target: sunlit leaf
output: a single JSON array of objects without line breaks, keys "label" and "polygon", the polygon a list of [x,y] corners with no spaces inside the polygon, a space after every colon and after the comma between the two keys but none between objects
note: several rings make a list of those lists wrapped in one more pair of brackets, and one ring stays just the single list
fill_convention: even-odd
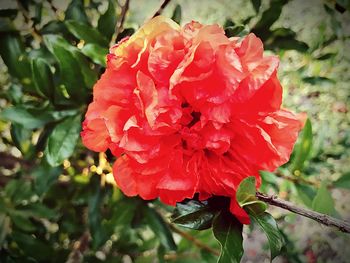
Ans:
[{"label": "sunlit leaf", "polygon": [[335,215],[336,211],[335,213],[334,201],[331,195],[331,194],[327,188],[327,184],[324,180],[320,186],[314,199],[313,198],[312,206],[313,210],[317,211],[318,212],[330,215]]},{"label": "sunlit leaf", "polygon": [[333,183],[334,186],[340,188],[350,189],[350,172],[346,172],[348,173],[344,173],[339,179],[334,182]]}]

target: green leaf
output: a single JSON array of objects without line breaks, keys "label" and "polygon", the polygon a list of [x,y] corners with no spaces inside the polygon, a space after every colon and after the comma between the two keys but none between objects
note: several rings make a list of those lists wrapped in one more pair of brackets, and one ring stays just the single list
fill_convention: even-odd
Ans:
[{"label": "green leaf", "polygon": [[243,240],[242,233],[243,225],[230,213],[226,211],[221,211],[215,218],[213,222],[213,233],[215,237],[219,242],[221,246],[221,253],[217,263],[237,263],[241,260],[243,253],[243,244],[242,246]]},{"label": "green leaf", "polygon": [[316,76],[311,76],[309,77],[305,77],[301,79],[306,83],[313,85],[330,84],[334,84],[335,82],[335,80],[326,77]]},{"label": "green leaf", "polygon": [[95,63],[100,65],[104,67],[106,66],[106,56],[108,53],[108,49],[95,44],[85,44],[81,51],[84,55],[88,57]]},{"label": "green leaf", "polygon": [[262,14],[260,19],[251,30],[254,33],[259,37],[265,42],[271,35],[270,27],[277,21],[281,14],[283,7],[288,1],[289,0],[270,0],[270,5]]},{"label": "green leaf", "polygon": [[117,42],[128,36],[130,36],[136,31],[132,28],[127,28],[125,29],[121,32],[118,34],[116,41]]},{"label": "green leaf", "polygon": [[327,60],[332,58],[336,56],[337,54],[338,53],[333,53],[329,52],[329,53],[322,54],[316,57],[315,58],[315,59],[320,60]]},{"label": "green leaf", "polygon": [[11,225],[10,218],[6,215],[2,213],[0,213],[0,224],[2,227],[0,229],[0,247],[3,247],[3,244],[8,234],[10,233],[11,229]]},{"label": "green leaf", "polygon": [[53,117],[48,113],[46,112],[38,111],[34,109],[28,109],[21,105],[20,106],[16,106],[8,108],[4,110],[0,113],[0,118],[2,118],[16,124],[22,125],[24,128],[29,129],[33,129],[42,127],[48,123],[54,121]]},{"label": "green leaf", "polygon": [[182,10],[180,5],[178,4],[177,4],[173,12],[173,14],[171,18],[174,21],[179,24],[180,24],[182,16]]},{"label": "green leaf", "polygon": [[162,244],[166,250],[176,250],[176,245],[171,232],[167,224],[161,216],[153,209],[145,205],[144,209],[144,213],[145,219],[148,225],[159,239],[161,245]]},{"label": "green leaf", "polygon": [[34,188],[37,194],[40,196],[42,195],[49,190],[50,186],[55,182],[62,171],[62,169],[58,167],[53,168],[49,166],[45,163],[44,163],[39,166],[38,166],[32,171],[31,175],[33,176],[34,180]]},{"label": "green leaf", "polygon": [[298,198],[300,198],[303,203],[309,207],[312,207],[312,201],[314,198],[316,194],[316,192],[313,187],[307,186],[309,185],[295,184],[296,189],[298,194]]},{"label": "green leaf", "polygon": [[34,232],[35,230],[36,229],[34,224],[33,224],[28,216],[25,216],[21,213],[9,213],[11,220],[17,228],[25,232]]},{"label": "green leaf", "polygon": [[261,4],[261,0],[251,0],[251,2],[256,13],[259,13],[259,11]]},{"label": "green leaf", "polygon": [[327,184],[324,180],[321,184],[320,188],[319,188],[315,197],[313,200],[312,205],[313,210],[317,211],[318,212],[330,215],[335,215],[336,213],[334,206],[334,201],[330,193],[327,188]]},{"label": "green leaf", "polygon": [[37,58],[32,60],[31,66],[33,78],[34,83],[38,93],[48,98],[53,102],[54,100],[55,88],[53,79],[53,75],[51,71],[49,66],[44,59],[40,58]]},{"label": "green leaf", "polygon": [[79,137],[79,133],[81,129],[81,115],[76,115],[78,116],[69,117],[62,122],[57,125],[53,130],[51,135],[49,136],[48,141],[45,152],[46,159],[51,166],[57,166],[62,163],[62,162],[73,154],[77,141]]},{"label": "green leaf", "polygon": [[185,201],[176,204],[176,207],[172,216],[172,222],[181,226],[192,229],[201,230],[210,228],[213,220],[217,212],[211,207],[209,205],[199,201],[193,200]]},{"label": "green leaf", "polygon": [[86,24],[89,24],[88,18],[85,12],[85,10],[83,0],[72,0],[67,9],[65,13],[65,19],[68,20],[72,19],[73,20],[79,21]]},{"label": "green leaf", "polygon": [[63,83],[69,95],[76,101],[80,102],[84,102],[88,95],[89,95],[87,89],[92,87],[95,82],[97,78],[96,74],[89,66],[88,62],[78,49],[72,46],[65,40],[61,36],[55,35],[44,35],[44,41],[50,51],[56,58],[59,63],[60,71],[60,75]]},{"label": "green leaf", "polygon": [[13,123],[12,122],[10,131],[12,140],[17,148],[20,150],[23,155],[24,155],[29,151],[31,147],[31,143],[32,131],[23,127],[24,126],[17,124]]},{"label": "green leaf", "polygon": [[251,218],[258,223],[266,235],[268,240],[271,254],[271,261],[277,256],[281,253],[281,250],[284,245],[284,240],[278,228],[277,224],[275,220],[270,214],[265,212],[266,213],[264,213],[260,215],[256,215],[253,213],[250,214]]},{"label": "green leaf", "polygon": [[31,74],[29,61],[26,55],[24,46],[19,35],[17,34],[2,34],[0,44],[0,54],[3,60],[6,65],[11,76],[18,78],[22,84],[27,85],[27,86],[31,84]]},{"label": "green leaf", "polygon": [[308,158],[310,155],[312,148],[312,141],[313,137],[312,132],[312,127],[311,123],[309,119],[307,119],[303,130],[300,136],[298,137],[300,138],[297,144],[294,149],[294,158],[292,162],[292,169],[294,173],[297,170],[301,171],[303,167],[305,162]]},{"label": "green leaf", "polygon": [[256,192],[255,177],[251,176],[250,176],[241,181],[241,182],[237,190],[236,195],[237,202],[241,205],[239,206],[243,206],[248,202],[256,199],[256,195],[255,197]]},{"label": "green leaf", "polygon": [[251,212],[257,215],[259,215],[266,211],[267,207],[267,204],[265,202],[258,200],[251,200],[253,201],[246,202],[242,207],[246,208],[244,209]]},{"label": "green leaf", "polygon": [[245,30],[245,26],[243,25],[237,25],[233,26],[230,26],[225,28],[225,35],[228,37],[242,36],[239,34],[241,33]]},{"label": "green leaf", "polygon": [[115,1],[113,0],[109,0],[108,3],[108,8],[105,13],[101,15],[98,21],[98,27],[97,27],[100,32],[109,39],[111,39],[115,31],[115,27],[117,23],[116,8]]},{"label": "green leaf", "polygon": [[94,28],[81,22],[72,20],[69,20],[65,22],[65,24],[70,32],[76,37],[83,40],[87,43],[92,43],[100,45],[104,47],[108,47],[108,40],[102,35]]},{"label": "green leaf", "polygon": [[338,187],[336,188],[341,188],[350,189],[350,172],[346,172],[348,173],[344,173],[339,179],[334,182],[333,181],[333,186]]}]

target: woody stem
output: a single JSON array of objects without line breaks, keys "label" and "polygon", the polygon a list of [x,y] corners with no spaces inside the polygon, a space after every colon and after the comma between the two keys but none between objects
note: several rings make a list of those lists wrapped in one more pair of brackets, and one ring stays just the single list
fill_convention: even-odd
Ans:
[{"label": "woody stem", "polygon": [[257,192],[256,197],[260,200],[265,202],[269,204],[295,213],[314,220],[324,225],[338,228],[341,232],[350,233],[350,223],[346,221],[340,220],[330,216],[314,211],[304,208],[299,207],[295,205],[290,202],[280,199],[274,195],[270,196],[259,192]]}]

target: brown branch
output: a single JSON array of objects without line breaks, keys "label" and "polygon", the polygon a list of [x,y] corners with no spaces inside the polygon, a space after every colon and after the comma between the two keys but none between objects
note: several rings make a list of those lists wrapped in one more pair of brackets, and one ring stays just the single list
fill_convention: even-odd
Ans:
[{"label": "brown branch", "polygon": [[194,237],[188,233],[179,229],[172,224],[169,224],[169,226],[173,232],[177,233],[178,234],[182,237],[186,239],[191,242],[199,248],[203,249],[217,256],[221,255],[220,254],[220,252],[203,243],[199,240]]},{"label": "brown branch", "polygon": [[265,202],[271,205],[282,208],[303,216],[307,217],[316,221],[324,225],[338,228],[341,231],[346,233],[350,233],[350,223],[346,221],[340,220],[324,214],[318,212],[303,208],[297,206],[287,201],[280,199],[276,196],[275,195],[271,196],[261,193],[257,192],[256,197],[260,200]]},{"label": "brown branch", "polygon": [[153,18],[161,14],[165,8],[170,2],[172,0],[164,0],[164,2],[162,4],[152,17]]},{"label": "brown branch", "polygon": [[121,31],[122,31],[126,15],[129,8],[129,4],[130,0],[126,0],[124,5],[122,7],[120,18],[116,26],[115,34],[116,38]]}]

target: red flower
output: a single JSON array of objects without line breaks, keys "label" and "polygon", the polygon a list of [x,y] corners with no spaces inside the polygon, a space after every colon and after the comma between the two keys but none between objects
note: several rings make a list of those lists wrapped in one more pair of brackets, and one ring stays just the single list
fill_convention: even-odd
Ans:
[{"label": "red flower", "polygon": [[263,44],[254,34],[250,34],[242,39],[226,37],[222,28],[217,25],[202,25],[194,21],[181,28],[174,22],[163,17],[156,17],[150,21],[131,37],[122,41],[111,49],[108,58],[106,71],[94,87],[94,100],[89,106],[83,126],[82,138],[85,145],[93,151],[105,151],[109,148],[115,156],[119,156],[113,167],[115,180],[123,192],[129,196],[138,195],[145,199],[153,199],[158,197],[166,204],[173,205],[198,193],[202,200],[214,195],[231,197],[231,211],[244,223],[249,223],[249,217],[239,206],[235,197],[236,190],[242,179],[252,175],[256,177],[258,187],[260,183],[259,170],[273,171],[279,166],[287,162],[301,126],[300,122],[294,114],[281,108],[282,89],[276,73],[279,61],[275,56],[263,57]]}]

